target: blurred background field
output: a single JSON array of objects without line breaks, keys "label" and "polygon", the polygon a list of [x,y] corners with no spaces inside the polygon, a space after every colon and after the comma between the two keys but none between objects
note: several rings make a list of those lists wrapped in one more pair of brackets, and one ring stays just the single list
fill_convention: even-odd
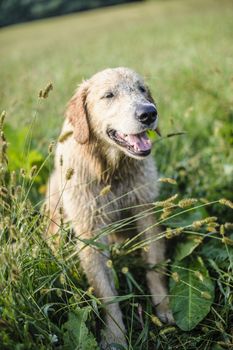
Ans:
[{"label": "blurred background field", "polygon": [[[233,198],[233,61],[233,2],[229,0],[160,0],[140,2],[105,8],[7,27],[0,30],[0,111],[6,110],[5,132],[8,142],[9,166],[12,171],[22,168],[30,169],[35,164],[40,166],[47,155],[49,143],[57,138],[62,124],[65,107],[78,83],[105,67],[129,66],[144,76],[158,105],[161,131],[164,137],[160,140],[155,137],[154,154],[161,176],[176,178],[178,188],[162,185],[161,192],[162,199],[179,191],[181,196],[203,198],[208,201],[216,200],[222,197]],[[33,187],[31,196],[34,203],[39,202],[43,196],[50,167],[53,162],[46,162]],[[232,220],[232,211],[228,208],[215,205],[207,209],[207,214],[219,216],[220,223]],[[47,100],[39,99],[39,93],[50,81],[54,85]],[[199,349],[212,349],[206,339]],[[165,136],[179,132],[186,132],[182,135],[170,137]],[[164,346],[160,349],[175,349]],[[227,335],[230,331],[225,323]],[[182,347],[186,343],[182,337]],[[221,296],[217,302],[222,303]]]}]

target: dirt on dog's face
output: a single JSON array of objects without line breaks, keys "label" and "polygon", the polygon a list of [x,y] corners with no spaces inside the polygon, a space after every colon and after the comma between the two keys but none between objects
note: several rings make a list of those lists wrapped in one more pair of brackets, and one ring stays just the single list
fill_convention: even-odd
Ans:
[{"label": "dirt on dog's face", "polygon": [[158,119],[156,106],[146,85],[141,77],[133,71],[127,68],[116,68],[114,69],[107,69],[95,75],[86,82],[87,86],[86,101],[86,107],[90,129],[96,135],[98,139],[102,139],[119,150],[132,157],[141,159],[149,154],[151,150],[151,142],[148,137],[146,132],[151,129],[156,130]]}]

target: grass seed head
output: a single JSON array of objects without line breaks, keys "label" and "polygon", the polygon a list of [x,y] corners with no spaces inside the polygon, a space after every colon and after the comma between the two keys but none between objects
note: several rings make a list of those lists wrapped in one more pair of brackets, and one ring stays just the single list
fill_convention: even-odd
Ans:
[{"label": "grass seed head", "polygon": [[228,207],[232,209],[233,209],[233,202],[229,201],[231,200],[226,199],[222,198],[224,199],[220,199],[219,202],[219,203]]},{"label": "grass seed head", "polygon": [[228,230],[233,229],[233,223],[229,222],[226,222],[224,225],[225,229]]},{"label": "grass seed head", "polygon": [[7,197],[8,195],[8,189],[6,187],[2,186],[0,188],[0,195],[3,197]]},{"label": "grass seed head", "polygon": [[69,168],[66,173],[66,180],[69,181],[72,177],[74,174],[74,169],[73,168]]},{"label": "grass seed head", "polygon": [[62,165],[63,167],[63,155],[60,155],[59,162],[61,167]]},{"label": "grass seed head", "polygon": [[168,326],[170,327],[167,327],[163,329],[159,332],[160,335],[164,335],[170,333],[172,333],[176,331],[176,327],[172,326]]},{"label": "grass seed head", "polygon": [[21,168],[20,171],[20,173],[21,177],[25,178],[26,174],[25,169]]},{"label": "grass seed head", "polygon": [[179,228],[174,229],[168,228],[166,229],[165,236],[168,240],[169,239],[179,236],[183,231],[185,229],[181,227]]},{"label": "grass seed head", "polygon": [[48,147],[48,153],[51,154],[52,153],[54,149],[55,143],[54,141],[51,141]]},{"label": "grass seed head", "polygon": [[163,183],[167,183],[175,185],[177,184],[176,180],[171,178],[159,178],[158,181]]},{"label": "grass seed head", "polygon": [[33,168],[31,168],[29,176],[31,180],[36,174],[37,168],[37,166],[35,165],[33,166],[31,167]]},{"label": "grass seed head", "polygon": [[92,295],[94,292],[94,287],[90,286],[87,291],[89,295],[90,293]]},{"label": "grass seed head", "polygon": [[58,138],[58,142],[62,143],[66,141],[73,133],[73,131],[67,131],[67,132],[59,136],[61,137]]},{"label": "grass seed head", "polygon": [[215,222],[217,219],[218,218],[214,216],[212,217],[206,217],[205,219],[194,221],[191,226],[195,229],[199,229],[202,226],[206,224],[209,224],[209,228],[212,224],[212,228],[214,225],[214,229],[218,224]]},{"label": "grass seed head", "polygon": [[188,199],[184,199],[178,202],[178,206],[183,209],[184,208],[188,207],[196,203],[197,201],[197,199],[193,198],[186,198]]},{"label": "grass seed head", "polygon": [[222,242],[227,245],[232,246],[233,246],[233,240],[228,237],[223,236],[225,237],[222,238]]},{"label": "grass seed head", "polygon": [[180,281],[180,277],[178,273],[177,272],[173,272],[171,276],[173,280],[177,283]]},{"label": "grass seed head", "polygon": [[175,206],[174,205],[173,201],[178,197],[178,194],[176,194],[163,201],[158,201],[154,203],[155,206],[166,207],[164,208],[169,207]]},{"label": "grass seed head", "polygon": [[201,293],[201,297],[208,300],[212,299],[211,295],[209,295],[211,294],[205,291],[202,291]]},{"label": "grass seed head", "polygon": [[107,260],[106,265],[107,267],[111,269],[113,266],[112,260],[108,259],[110,260]]},{"label": "grass seed head", "polygon": [[164,207],[163,212],[160,217],[162,220],[166,219],[167,218],[171,215],[172,211],[170,208],[165,208]]},{"label": "grass seed head", "polygon": [[6,112],[4,110],[1,114],[0,119],[0,129],[2,129],[5,119],[6,116]]},{"label": "grass seed head", "polygon": [[225,234],[225,229],[224,225],[220,225],[220,233],[223,237]]},{"label": "grass seed head", "polygon": [[154,315],[151,315],[151,319],[152,323],[159,327],[162,327],[162,323],[158,317]]},{"label": "grass seed head", "polygon": [[203,274],[199,271],[195,271],[194,274],[202,283],[204,280]]},{"label": "grass seed head", "polygon": [[54,90],[53,89],[53,84],[51,83],[49,83],[45,88],[44,90],[40,90],[39,94],[39,98],[43,98],[44,99],[48,98],[50,91]]},{"label": "grass seed head", "polygon": [[128,267],[123,267],[121,271],[122,271],[123,274],[127,274],[129,271]]},{"label": "grass seed head", "polygon": [[111,190],[111,185],[108,185],[104,187],[100,192],[100,196],[103,196],[108,194]]}]

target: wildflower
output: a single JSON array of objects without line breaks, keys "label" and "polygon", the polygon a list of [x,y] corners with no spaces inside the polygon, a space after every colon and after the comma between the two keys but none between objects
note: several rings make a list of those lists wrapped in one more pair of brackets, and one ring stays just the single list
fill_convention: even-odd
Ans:
[{"label": "wildflower", "polygon": [[121,271],[122,271],[123,274],[127,274],[129,271],[128,267],[123,267]]},{"label": "wildflower", "polygon": [[73,133],[73,131],[67,131],[67,132],[61,135],[60,136],[58,140],[58,142],[62,143],[68,139]]},{"label": "wildflower", "polygon": [[108,268],[112,268],[113,266],[112,260],[108,259],[110,260],[107,260],[106,265]]},{"label": "wildflower", "polygon": [[162,324],[160,320],[157,316],[153,315],[151,315],[151,319],[152,323],[159,327],[162,327]]},{"label": "wildflower", "polygon": [[177,283],[180,281],[180,277],[178,273],[177,272],[173,272],[171,276],[173,280]]},{"label": "wildflower", "polygon": [[72,177],[74,173],[74,169],[73,168],[69,168],[66,173],[66,180],[69,181]]},{"label": "wildflower", "polygon": [[224,199],[220,199],[219,202],[219,203],[228,207],[232,209],[233,209],[233,202],[230,201],[230,200],[223,198]]},{"label": "wildflower", "polygon": [[158,181],[160,182],[173,184],[173,185],[177,184],[176,180],[171,178],[159,178]]},{"label": "wildflower", "polygon": [[189,199],[184,199],[178,202],[178,206],[181,208],[185,208],[190,206],[196,203],[197,201],[197,199],[193,198],[187,198]]},{"label": "wildflower", "polygon": [[100,196],[103,196],[109,193],[111,189],[111,185],[108,185],[104,187],[100,192]]}]

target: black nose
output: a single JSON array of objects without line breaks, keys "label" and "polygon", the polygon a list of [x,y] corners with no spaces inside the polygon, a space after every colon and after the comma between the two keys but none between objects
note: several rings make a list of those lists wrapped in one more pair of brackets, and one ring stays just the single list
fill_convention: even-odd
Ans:
[{"label": "black nose", "polygon": [[136,117],[140,122],[144,124],[149,125],[154,122],[157,118],[157,112],[156,108],[152,105],[146,104],[142,105],[140,105],[136,110]]}]

